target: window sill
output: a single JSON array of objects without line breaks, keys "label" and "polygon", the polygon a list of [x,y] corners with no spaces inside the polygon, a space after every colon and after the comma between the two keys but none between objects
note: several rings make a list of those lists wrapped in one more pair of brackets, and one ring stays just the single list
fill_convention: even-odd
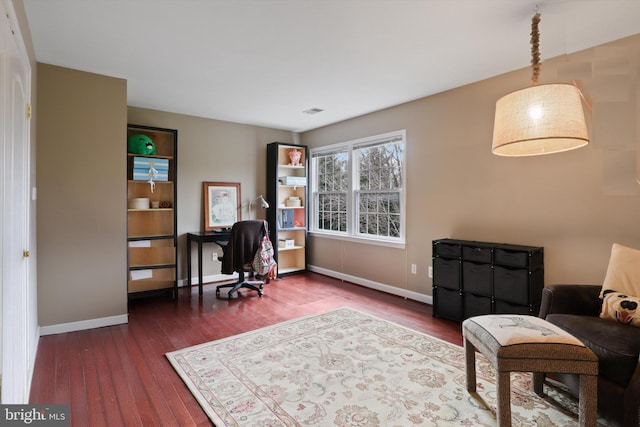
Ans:
[{"label": "window sill", "polygon": [[405,248],[405,241],[390,241],[386,240],[369,238],[350,236],[339,234],[326,233],[326,232],[309,231],[309,235],[313,237],[324,238],[335,240],[339,240],[357,243],[379,246],[401,249]]}]

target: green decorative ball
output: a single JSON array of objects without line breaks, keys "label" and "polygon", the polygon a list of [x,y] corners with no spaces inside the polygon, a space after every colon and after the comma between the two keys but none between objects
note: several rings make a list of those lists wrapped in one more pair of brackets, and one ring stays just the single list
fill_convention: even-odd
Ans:
[{"label": "green decorative ball", "polygon": [[156,148],[151,138],[145,135],[141,134],[135,134],[128,137],[128,152],[136,154],[149,155],[156,155]]}]

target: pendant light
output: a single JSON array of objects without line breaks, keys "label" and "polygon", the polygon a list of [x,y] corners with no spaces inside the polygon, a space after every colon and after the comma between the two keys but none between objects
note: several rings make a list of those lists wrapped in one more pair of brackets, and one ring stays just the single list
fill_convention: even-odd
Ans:
[{"label": "pendant light", "polygon": [[582,104],[582,95],[576,85],[561,83],[538,85],[540,70],[539,37],[538,25],[540,21],[540,13],[536,13],[532,19],[531,44],[533,74],[531,87],[515,91],[499,99],[496,104],[492,150],[494,154],[502,156],[530,156],[562,152],[582,147],[588,144],[589,140]]}]

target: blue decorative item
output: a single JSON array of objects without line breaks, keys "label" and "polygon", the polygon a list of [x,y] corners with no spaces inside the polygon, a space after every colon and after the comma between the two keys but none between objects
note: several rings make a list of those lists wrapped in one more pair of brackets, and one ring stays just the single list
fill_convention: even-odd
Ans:
[{"label": "blue decorative item", "polygon": [[128,136],[128,152],[136,154],[149,155],[156,155],[156,148],[151,138],[146,135],[140,134],[136,134]]},{"label": "blue decorative item", "polygon": [[133,180],[145,180],[168,181],[168,177],[169,163],[168,159],[151,158],[141,157],[133,157]]}]

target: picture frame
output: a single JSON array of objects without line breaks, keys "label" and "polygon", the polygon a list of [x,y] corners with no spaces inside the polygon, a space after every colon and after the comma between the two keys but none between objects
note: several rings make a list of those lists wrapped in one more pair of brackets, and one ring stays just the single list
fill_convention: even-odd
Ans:
[{"label": "picture frame", "polygon": [[241,184],[232,182],[203,182],[204,220],[204,231],[212,231],[231,228],[234,223],[241,220]]}]

